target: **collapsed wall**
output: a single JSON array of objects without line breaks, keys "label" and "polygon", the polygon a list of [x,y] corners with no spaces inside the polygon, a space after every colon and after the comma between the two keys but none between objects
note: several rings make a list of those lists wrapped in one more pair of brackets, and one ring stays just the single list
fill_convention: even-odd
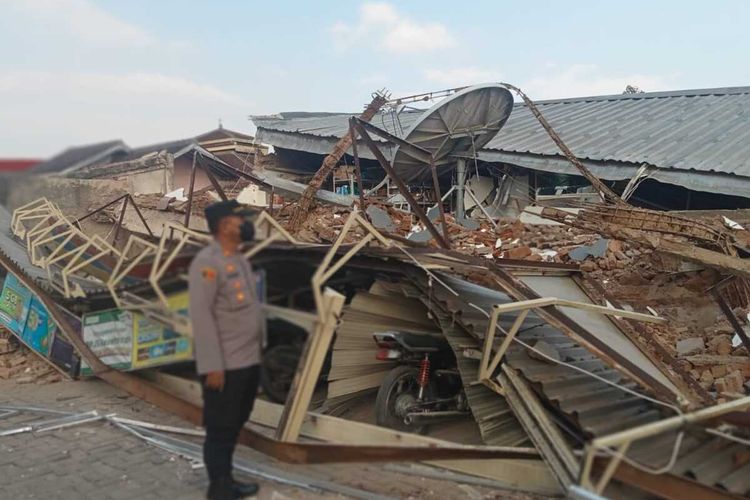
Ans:
[{"label": "collapsed wall", "polygon": [[73,216],[81,216],[91,210],[125,194],[163,194],[172,190],[174,174],[174,157],[167,153],[160,153],[130,161],[86,167],[69,173],[64,176],[50,175],[33,175],[10,179],[11,186],[8,191],[6,206],[12,210],[42,197],[46,198],[56,204],[64,212]]}]

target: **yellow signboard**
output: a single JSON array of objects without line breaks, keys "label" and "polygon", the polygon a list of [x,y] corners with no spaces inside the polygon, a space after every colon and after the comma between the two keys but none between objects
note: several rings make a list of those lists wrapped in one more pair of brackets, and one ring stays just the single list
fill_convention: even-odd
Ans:
[{"label": "yellow signboard", "polygon": [[[133,339],[132,368],[137,369],[181,361],[193,360],[192,339],[174,331],[140,314],[134,314],[133,321],[134,330]],[[187,292],[182,292],[168,297],[169,309],[187,316],[189,300]]]}]

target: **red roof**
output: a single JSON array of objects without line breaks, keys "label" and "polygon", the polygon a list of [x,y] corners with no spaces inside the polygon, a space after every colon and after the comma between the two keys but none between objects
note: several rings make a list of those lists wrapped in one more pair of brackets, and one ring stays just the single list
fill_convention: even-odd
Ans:
[{"label": "red roof", "polygon": [[37,159],[6,159],[0,158],[0,172],[17,172],[26,170],[37,164],[43,160]]}]

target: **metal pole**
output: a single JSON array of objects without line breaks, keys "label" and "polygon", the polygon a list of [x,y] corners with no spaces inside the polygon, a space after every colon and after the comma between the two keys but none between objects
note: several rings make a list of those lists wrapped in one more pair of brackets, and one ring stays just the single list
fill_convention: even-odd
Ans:
[{"label": "metal pole", "polygon": [[113,200],[102,206],[91,211],[85,215],[77,219],[73,222],[80,228],[80,222],[103,210],[116,203],[120,201],[129,195],[125,194]]},{"label": "metal pole", "polygon": [[358,124],[354,125],[368,147],[391,179],[396,183],[402,196],[406,199],[419,219],[424,225],[442,248],[448,249],[450,246],[427,216],[409,191],[407,186],[398,176],[373,140],[369,135],[365,129]]},{"label": "metal pole", "polygon": [[443,204],[442,199],[436,167],[434,161],[434,157],[430,157],[430,165],[434,187],[436,197],[443,230],[443,235],[450,246],[450,238]]},{"label": "metal pole", "polygon": [[360,209],[364,215],[365,218],[367,218],[366,212],[365,199],[360,166],[360,159],[358,153],[357,139],[353,124],[353,120],[350,120],[349,128],[349,132],[351,136],[352,146],[352,150],[354,161],[356,180],[359,187]]},{"label": "metal pole", "polygon": [[115,245],[117,241],[119,234],[121,228],[124,220],[124,217],[130,198],[127,194],[124,198],[123,206],[122,207],[118,221],[116,225],[113,241],[113,245]]},{"label": "metal pole", "polygon": [[203,161],[199,159],[198,163],[201,168],[206,174],[209,180],[216,191],[222,200],[223,201],[227,201],[228,197],[216,178],[210,170],[206,165],[204,165]]},{"label": "metal pole", "polygon": [[469,195],[476,204],[480,210],[494,227],[497,228],[497,225],[493,218],[489,214],[485,208],[476,197],[470,188],[466,187],[464,189]]},{"label": "metal pole", "polygon": [[184,225],[188,229],[192,209],[192,205],[194,190],[195,179],[196,171],[196,160],[197,154],[195,151],[193,154],[193,158],[191,174],[189,189],[188,194],[188,201],[185,219]]},{"label": "metal pole", "polygon": [[147,222],[131,195],[128,194],[128,198],[130,199],[130,202],[133,207],[141,220],[150,236],[153,237],[154,235]]},{"label": "metal pole", "polygon": [[750,397],[745,397],[740,399],[702,409],[691,413],[676,416],[655,422],[594,439],[590,444],[593,449],[618,445],[628,441],[632,441],[652,436],[661,433],[677,429],[687,424],[694,423],[717,417],[735,410],[743,410],[750,406]]},{"label": "metal pole", "polygon": [[464,192],[466,177],[466,160],[460,157],[457,161],[457,175],[456,198],[456,206],[455,211],[456,215],[456,219],[465,219],[465,211]]}]

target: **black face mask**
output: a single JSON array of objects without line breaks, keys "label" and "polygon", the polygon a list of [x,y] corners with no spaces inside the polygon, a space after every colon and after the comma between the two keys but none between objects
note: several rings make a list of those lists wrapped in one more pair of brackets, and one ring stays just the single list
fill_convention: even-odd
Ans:
[{"label": "black face mask", "polygon": [[246,242],[253,241],[255,233],[255,229],[253,223],[249,221],[244,221],[240,227],[240,235],[241,241]]}]

